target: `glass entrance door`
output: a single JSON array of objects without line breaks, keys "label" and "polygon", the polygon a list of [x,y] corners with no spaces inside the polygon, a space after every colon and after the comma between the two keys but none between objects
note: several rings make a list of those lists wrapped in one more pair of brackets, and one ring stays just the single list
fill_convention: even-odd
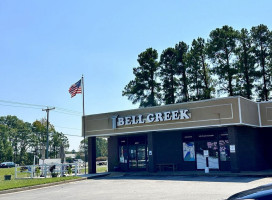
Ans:
[{"label": "glass entrance door", "polygon": [[204,150],[208,150],[209,152],[208,163],[209,161],[209,168],[212,169],[219,169],[218,148],[218,146],[217,141],[211,140],[202,140],[197,142],[196,150],[197,168],[198,169],[205,169],[206,165],[206,159],[203,152]]},{"label": "glass entrance door", "polygon": [[136,145],[130,145],[129,148],[129,168],[132,169],[137,169],[137,160]]},{"label": "glass entrance door", "polygon": [[137,162],[138,168],[145,169],[146,167],[146,146],[144,145],[138,145],[137,148]]},{"label": "glass entrance door", "polygon": [[129,145],[129,169],[134,170],[138,170],[147,168],[146,167],[146,145],[143,145],[139,144],[137,145]]}]

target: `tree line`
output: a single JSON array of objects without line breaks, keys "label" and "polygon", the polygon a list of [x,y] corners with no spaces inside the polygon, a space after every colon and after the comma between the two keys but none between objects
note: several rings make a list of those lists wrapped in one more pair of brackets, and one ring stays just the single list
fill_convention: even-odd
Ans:
[{"label": "tree line", "polygon": [[[11,116],[9,115],[0,117],[0,162],[8,161],[12,161],[18,164],[24,165],[25,164],[33,164],[34,155],[38,155],[41,159],[41,151],[43,146],[46,146],[47,129],[46,128],[46,119],[37,120],[31,124],[31,123],[18,119],[16,116]],[[57,132],[52,124],[49,123],[49,157],[54,158],[58,157],[60,150],[61,145],[63,145],[65,149],[69,149],[69,142],[67,137],[61,132]]]},{"label": "tree line", "polygon": [[239,95],[252,100],[261,101],[267,101],[271,99],[272,52],[272,33],[266,25],[261,24],[248,30],[245,28],[236,31],[233,27],[226,25],[211,31],[207,40],[200,37],[193,40],[190,46],[182,41],[174,46],[163,50],[159,59],[157,50],[150,48],[138,55],[138,67],[133,68],[133,73],[135,78],[128,83],[123,90],[122,95],[127,97],[133,104],[139,103],[140,107],[144,107],[207,99],[223,96],[232,96]]},{"label": "tree line", "polygon": [[[108,155],[108,142],[106,138],[104,138],[96,137],[96,158],[107,157]],[[86,157],[88,157],[88,138],[81,140],[79,147],[79,153],[81,156],[79,157],[83,160],[85,160],[85,158],[84,154],[86,151]],[[84,142],[85,144],[85,150],[84,147]],[[87,162],[88,160],[88,159],[86,160]]]}]

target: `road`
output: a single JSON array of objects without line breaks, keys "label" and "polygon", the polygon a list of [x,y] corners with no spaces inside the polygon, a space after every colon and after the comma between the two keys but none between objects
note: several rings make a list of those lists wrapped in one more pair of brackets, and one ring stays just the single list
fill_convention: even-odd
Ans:
[{"label": "road", "polygon": [[54,186],[9,194],[0,195],[0,200],[12,200],[16,199],[25,200],[87,200],[97,200],[129,200],[144,199],[155,200],[161,199],[182,200],[220,200],[225,199],[231,195],[238,192],[249,189],[266,184],[272,183],[272,178],[259,178],[237,177],[199,177],[177,176],[136,177],[132,176],[126,176],[124,177],[108,177],[81,181]]}]

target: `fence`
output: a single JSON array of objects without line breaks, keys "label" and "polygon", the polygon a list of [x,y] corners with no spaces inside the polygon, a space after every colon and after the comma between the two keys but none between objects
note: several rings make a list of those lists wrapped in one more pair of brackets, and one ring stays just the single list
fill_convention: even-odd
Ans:
[{"label": "fence", "polygon": [[78,176],[76,175],[81,174],[82,167],[77,163],[70,163],[68,164],[55,164],[49,165],[45,164],[41,165],[34,165],[20,166],[16,166],[15,169],[15,179],[20,178],[28,178],[43,177],[45,178],[53,176],[52,177],[71,175]]}]

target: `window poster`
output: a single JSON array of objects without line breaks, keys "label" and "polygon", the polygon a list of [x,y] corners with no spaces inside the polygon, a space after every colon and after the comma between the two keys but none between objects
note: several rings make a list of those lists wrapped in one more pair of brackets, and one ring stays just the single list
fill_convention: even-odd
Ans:
[{"label": "window poster", "polygon": [[230,159],[230,148],[229,141],[227,140],[219,140],[220,154],[220,161],[229,161]]},{"label": "window poster", "polygon": [[195,161],[195,149],[194,142],[183,142],[183,151],[184,161]]},{"label": "window poster", "polygon": [[124,146],[119,146],[119,162],[122,163],[127,163],[127,148]]}]

